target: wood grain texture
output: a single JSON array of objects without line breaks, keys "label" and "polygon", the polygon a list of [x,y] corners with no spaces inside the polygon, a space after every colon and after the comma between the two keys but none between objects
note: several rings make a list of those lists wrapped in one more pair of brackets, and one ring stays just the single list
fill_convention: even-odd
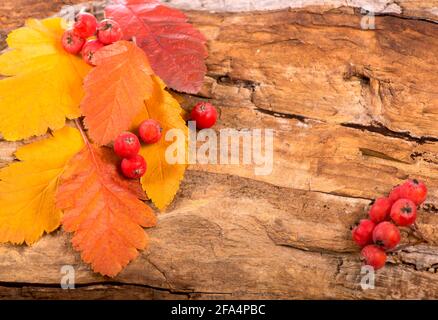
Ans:
[{"label": "wood grain texture", "polygon": [[[437,3],[425,1],[421,6],[412,1],[398,1],[397,4],[419,14],[419,18],[386,14],[376,17],[376,30],[361,30],[359,9],[348,7],[330,9],[319,7],[268,12],[232,13],[188,12],[190,18],[209,39],[208,72],[203,89],[197,96],[185,96],[184,108],[189,108],[194,102],[208,99],[220,109],[220,118],[215,130],[230,129],[275,128],[273,173],[267,176],[256,176],[252,165],[193,165],[187,173],[176,199],[167,211],[159,215],[158,227],[149,230],[152,246],[112,281],[92,273],[71,248],[69,236],[60,230],[47,236],[31,247],[0,245],[0,298],[107,298],[184,299],[249,298],[338,298],[342,299],[383,298],[438,298],[438,129],[437,61],[438,25],[422,16],[426,7],[433,11]],[[418,225],[427,242],[421,244],[409,229],[402,229],[404,249],[391,254],[387,266],[376,274],[376,289],[363,291],[360,287],[360,261],[358,251],[350,237],[350,226],[365,215],[372,198],[386,194],[394,185],[409,177],[417,177],[426,181],[431,193],[420,211]],[[76,272],[76,290],[66,291],[59,288],[61,266],[74,265]],[[0,142],[0,167],[13,160],[13,152],[21,143]]]}]

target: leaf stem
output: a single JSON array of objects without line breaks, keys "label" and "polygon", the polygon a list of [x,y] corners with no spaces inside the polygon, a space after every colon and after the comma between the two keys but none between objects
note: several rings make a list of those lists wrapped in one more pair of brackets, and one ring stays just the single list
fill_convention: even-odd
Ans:
[{"label": "leaf stem", "polygon": [[94,163],[97,170],[98,171],[100,171],[99,165],[95,155],[95,150],[92,145],[88,138],[81,122],[79,119],[74,119],[74,122],[76,126],[80,132],[82,137],[89,152],[92,158],[93,163]]},{"label": "leaf stem", "polygon": [[90,142],[85,132],[81,122],[77,119],[74,119],[74,121],[75,125],[80,132],[83,139],[86,145],[89,146],[90,144]]}]

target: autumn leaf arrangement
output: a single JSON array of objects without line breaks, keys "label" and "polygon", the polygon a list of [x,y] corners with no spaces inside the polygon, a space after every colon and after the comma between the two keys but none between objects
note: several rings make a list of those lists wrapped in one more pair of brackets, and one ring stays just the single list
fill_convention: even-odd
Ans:
[{"label": "autumn leaf arrangement", "polygon": [[[147,246],[148,236],[143,228],[155,226],[156,220],[154,211],[143,201],[148,198],[162,211],[173,200],[186,169],[185,164],[168,164],[165,160],[165,149],[172,143],[162,138],[152,144],[142,144],[139,153],[147,162],[147,172],[139,179],[126,179],[120,174],[119,159],[110,147],[115,139],[125,131],[136,132],[140,123],[152,118],[160,124],[162,135],[175,128],[187,131],[182,108],[166,88],[188,93],[196,93],[200,89],[206,71],[205,60],[207,53],[204,36],[190,24],[182,12],[165,6],[154,0],[118,0],[104,8],[105,16],[113,25],[106,20],[96,26],[103,35],[92,38],[81,44],[83,57],[76,53],[78,43],[67,22],[60,18],[31,19],[22,27],[11,32],[7,39],[9,48],[0,57],[0,75],[5,76],[0,82],[0,132],[6,141],[17,141],[36,136],[40,137],[21,147],[15,153],[16,161],[0,170],[0,242],[32,245],[44,235],[61,227],[72,234],[72,245],[95,272],[112,277],[116,275]],[[85,32],[90,25],[85,18],[78,28]],[[101,36],[107,43],[95,45]]]}]

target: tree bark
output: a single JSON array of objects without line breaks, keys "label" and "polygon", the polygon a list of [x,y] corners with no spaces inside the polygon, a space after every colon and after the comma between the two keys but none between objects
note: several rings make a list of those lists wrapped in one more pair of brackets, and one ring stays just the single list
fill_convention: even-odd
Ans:
[{"label": "tree bark", "polygon": [[[70,236],[60,230],[44,237],[32,247],[0,245],[0,298],[168,298],[218,298],[253,299],[276,298],[398,299],[402,298],[427,299],[438,298],[438,105],[438,69],[436,54],[438,48],[437,1],[348,1],[349,7],[341,6],[346,1],[334,1],[329,5],[320,6],[321,1],[303,1],[303,7],[288,9],[289,1],[254,1],[250,12],[225,12],[216,6],[217,1],[187,1],[169,0],[170,4],[187,10],[189,18],[208,38],[208,71],[202,91],[196,96],[184,95],[184,107],[188,109],[195,101],[208,100],[220,109],[220,119],[214,129],[232,128],[239,129],[274,128],[274,167],[271,175],[259,176],[254,174],[255,165],[192,165],[187,172],[176,199],[166,212],[159,214],[158,227],[149,230],[151,246],[114,279],[107,279],[92,272],[71,247]],[[386,267],[377,272],[375,290],[361,290],[361,264],[358,249],[351,240],[350,226],[366,215],[371,199],[385,195],[394,186],[409,177],[415,177],[425,181],[429,188],[428,198],[419,212],[418,227],[427,242],[422,242],[408,229],[402,229],[402,249],[391,254]],[[0,29],[4,30],[20,25],[27,16],[48,16],[59,10],[61,1],[35,1],[23,1],[21,10]],[[74,265],[76,272],[76,290],[60,290],[60,270],[63,265]],[[369,5],[377,12],[374,29],[362,30],[360,8]],[[2,141],[0,145],[0,167],[15,159],[12,154],[22,142],[12,143]],[[231,1],[225,8],[230,11],[242,11],[243,1]],[[39,13],[32,9],[43,5]],[[279,10],[262,12],[262,8]]]}]

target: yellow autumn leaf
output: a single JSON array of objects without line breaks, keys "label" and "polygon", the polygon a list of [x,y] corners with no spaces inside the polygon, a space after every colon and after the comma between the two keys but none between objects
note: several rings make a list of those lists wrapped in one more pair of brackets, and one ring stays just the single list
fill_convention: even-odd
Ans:
[{"label": "yellow autumn leaf", "polygon": [[0,170],[0,242],[10,242],[16,244],[26,243],[31,244],[38,240],[44,232],[51,232],[59,226],[61,218],[61,211],[55,208],[55,194],[59,179],[69,159],[82,149],[83,143],[80,133],[77,129],[69,127],[64,128],[54,132],[53,136],[21,147],[15,154],[19,161],[15,162]]},{"label": "yellow autumn leaf", "polygon": [[187,127],[184,120],[181,115],[183,111],[178,102],[166,91],[163,83],[158,77],[154,77],[154,89],[151,98],[145,102],[145,109],[137,116],[132,129],[135,130],[142,121],[149,118],[157,120],[160,124],[162,128],[162,137],[158,143],[142,146],[140,153],[145,159],[148,167],[146,173],[141,179],[141,184],[147,195],[160,210],[164,209],[170,204],[179,188],[180,183],[183,178],[186,167],[186,164],[170,164],[166,161],[165,154],[167,147],[173,143],[173,141],[165,141],[166,133],[171,129],[179,129],[185,139],[184,145],[187,150]]},{"label": "yellow autumn leaf", "polygon": [[41,135],[47,132],[47,128],[54,130],[64,127],[66,117],[70,119],[80,116],[79,104],[83,96],[82,81],[91,68],[79,57],[68,53],[62,47],[61,42],[64,21],[60,18],[49,18],[44,20],[29,19],[24,27],[15,30],[8,35],[7,42],[10,49],[0,56],[0,75],[10,76],[0,81],[0,132],[6,140],[18,140],[35,135]]}]

